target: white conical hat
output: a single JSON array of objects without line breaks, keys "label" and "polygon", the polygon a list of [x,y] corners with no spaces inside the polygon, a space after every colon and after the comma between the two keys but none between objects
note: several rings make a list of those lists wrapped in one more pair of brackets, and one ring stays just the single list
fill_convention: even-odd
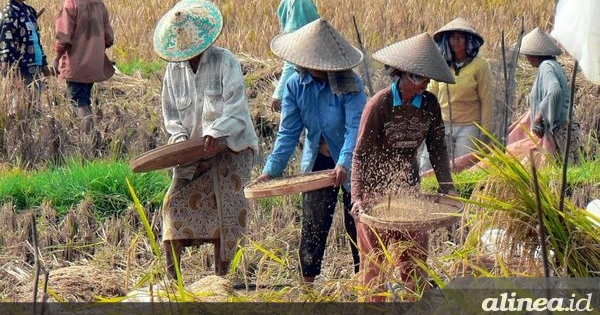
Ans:
[{"label": "white conical hat", "polygon": [[326,21],[321,18],[309,23],[294,32],[278,34],[271,42],[270,48],[275,55],[287,61],[304,68],[325,71],[338,71],[351,69],[359,64],[363,58],[361,51],[353,46],[336,30]]},{"label": "white conical hat", "polygon": [[437,43],[441,38],[444,32],[448,32],[459,31],[468,33],[472,34],[480,39],[483,44],[484,40],[480,34],[476,32],[470,23],[465,19],[461,17],[458,17],[445,25],[433,34],[433,38]]},{"label": "white conical hat", "polygon": [[426,77],[440,82],[455,83],[454,77],[450,71],[447,64],[437,48],[431,36],[427,32],[422,34],[406,39],[386,47],[373,54],[374,59],[384,64],[395,68],[404,71]]},{"label": "white conical hat", "polygon": [[562,50],[561,49],[553,38],[543,31],[538,27],[523,36],[522,43],[520,49],[521,54],[537,56],[554,56],[562,54]]}]

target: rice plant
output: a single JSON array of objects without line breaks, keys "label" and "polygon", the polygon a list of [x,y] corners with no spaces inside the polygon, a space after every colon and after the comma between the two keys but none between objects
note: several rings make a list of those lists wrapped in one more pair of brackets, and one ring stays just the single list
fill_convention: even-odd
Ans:
[{"label": "rice plant", "polygon": [[[596,275],[600,267],[600,252],[597,244],[600,239],[597,233],[597,227],[590,218],[595,218],[568,198],[562,211],[559,206],[561,166],[552,157],[548,157],[548,164],[539,170],[531,167],[531,159],[519,160],[499,146],[486,146],[487,153],[480,153],[485,163],[484,171],[486,180],[478,183],[470,197],[463,200],[468,204],[467,225],[468,234],[464,243],[457,251],[458,255],[472,258],[479,254],[485,254],[497,262],[495,272],[475,272],[475,274],[508,276],[515,275],[544,276],[543,256],[547,256],[552,275],[566,277],[584,277]],[[581,168],[574,167],[570,169],[567,189],[571,194],[576,191],[578,174],[592,167],[588,165]],[[542,218],[538,217],[538,209],[543,214]],[[543,252],[545,246],[547,251]]]}]

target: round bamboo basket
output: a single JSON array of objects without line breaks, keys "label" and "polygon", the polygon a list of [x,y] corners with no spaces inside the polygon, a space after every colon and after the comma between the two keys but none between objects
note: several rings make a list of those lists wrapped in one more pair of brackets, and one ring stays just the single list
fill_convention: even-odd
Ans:
[{"label": "round bamboo basket", "polygon": [[359,220],[373,228],[385,230],[409,231],[416,230],[430,230],[451,225],[460,220],[464,206],[462,202],[451,198],[445,195],[433,194],[421,194],[417,196],[390,196],[382,198],[373,203],[371,207],[359,215]]},{"label": "round bamboo basket", "polygon": [[188,164],[213,157],[223,150],[225,146],[218,146],[210,150],[204,150],[204,138],[195,138],[184,141],[166,145],[146,152],[136,157],[130,161],[130,166],[133,172],[145,172]]},{"label": "round bamboo basket", "polygon": [[244,191],[245,197],[250,199],[259,198],[270,197],[293,194],[311,191],[327,187],[333,186],[335,182],[335,174],[332,173],[332,170],[325,170],[315,172],[300,174],[287,177],[278,178],[263,182],[253,183],[245,187]]}]

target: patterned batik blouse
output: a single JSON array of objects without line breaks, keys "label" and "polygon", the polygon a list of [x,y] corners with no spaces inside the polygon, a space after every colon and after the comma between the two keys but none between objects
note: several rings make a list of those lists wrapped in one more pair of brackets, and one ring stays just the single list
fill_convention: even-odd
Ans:
[{"label": "patterned batik blouse", "polygon": [[2,10],[2,21],[0,27],[0,62],[7,63],[11,66],[17,66],[21,71],[22,76],[32,75],[37,67],[47,65],[46,57],[42,49],[37,21],[37,13],[34,8],[23,3],[11,0],[7,6]]}]

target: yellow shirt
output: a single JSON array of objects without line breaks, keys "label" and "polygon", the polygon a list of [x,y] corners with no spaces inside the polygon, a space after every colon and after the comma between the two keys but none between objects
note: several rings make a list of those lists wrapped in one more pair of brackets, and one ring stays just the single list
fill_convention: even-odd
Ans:
[{"label": "yellow shirt", "polygon": [[[488,130],[492,130],[492,117],[495,106],[492,76],[491,69],[488,61],[479,57],[475,57],[470,63],[461,69],[458,76],[451,67],[450,69],[454,76],[456,84],[449,84],[432,80],[427,89],[435,95],[436,95],[441,106],[442,117],[445,122],[452,120],[452,123],[461,124],[470,124],[475,123],[479,124]],[[450,94],[451,116],[448,99],[447,85],[449,88]]]}]

